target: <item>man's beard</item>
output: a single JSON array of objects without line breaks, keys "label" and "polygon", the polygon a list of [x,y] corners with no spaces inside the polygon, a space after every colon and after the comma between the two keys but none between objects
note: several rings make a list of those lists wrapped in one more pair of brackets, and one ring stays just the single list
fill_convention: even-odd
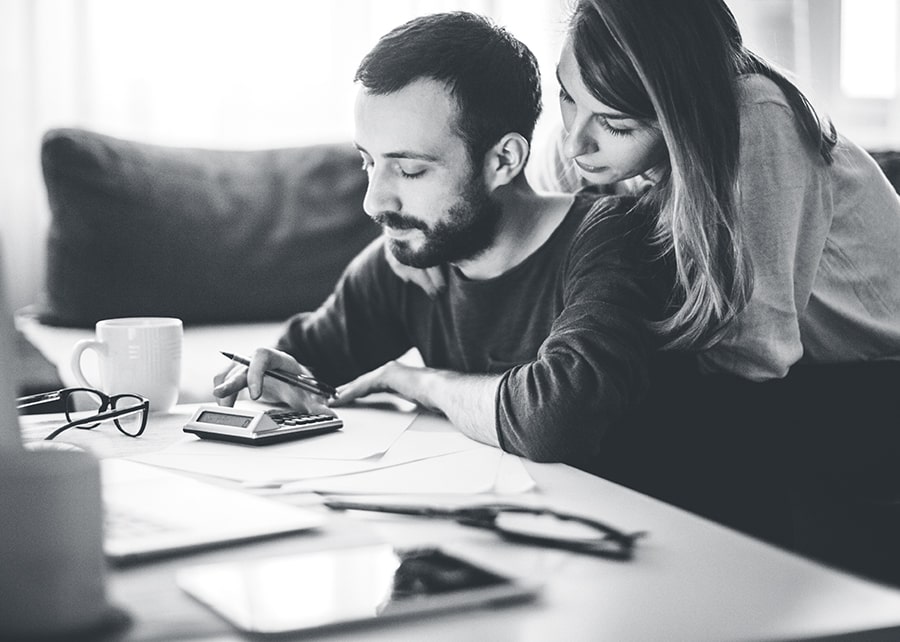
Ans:
[{"label": "man's beard", "polygon": [[489,198],[483,178],[478,175],[459,200],[447,210],[447,218],[430,227],[416,219],[393,212],[382,212],[372,218],[381,225],[401,229],[415,228],[421,230],[425,238],[421,246],[415,250],[404,240],[387,239],[392,253],[399,262],[415,268],[426,268],[448,263],[454,263],[473,258],[485,251],[494,243],[501,214],[501,207]]}]

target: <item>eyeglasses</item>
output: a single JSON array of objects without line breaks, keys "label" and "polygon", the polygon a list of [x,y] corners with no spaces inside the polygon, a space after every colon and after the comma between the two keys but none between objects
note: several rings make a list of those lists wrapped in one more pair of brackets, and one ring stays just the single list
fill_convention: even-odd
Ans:
[{"label": "eyeglasses", "polygon": [[601,522],[576,515],[561,513],[545,508],[535,508],[511,504],[486,504],[470,507],[450,509],[396,504],[375,504],[329,499],[323,501],[328,508],[343,510],[360,510],[449,519],[464,525],[493,530],[506,540],[542,545],[620,560],[631,559],[636,540],[646,535],[646,532],[624,533]]},{"label": "eyeglasses", "polygon": [[44,440],[51,440],[69,428],[92,429],[105,421],[112,420],[120,432],[130,437],[137,437],[142,434],[146,426],[149,409],[149,400],[137,394],[125,394],[108,395],[96,389],[74,387],[17,398],[17,409],[52,403],[58,403],[63,407],[68,423],[50,433]]}]

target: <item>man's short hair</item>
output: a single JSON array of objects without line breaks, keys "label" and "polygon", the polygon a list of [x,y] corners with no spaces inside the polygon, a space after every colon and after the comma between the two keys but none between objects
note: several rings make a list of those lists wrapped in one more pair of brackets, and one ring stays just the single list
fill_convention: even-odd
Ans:
[{"label": "man's short hair", "polygon": [[381,95],[393,93],[420,79],[430,79],[443,83],[457,100],[459,117],[456,125],[474,163],[479,167],[488,149],[507,133],[517,132],[530,142],[541,110],[540,75],[536,59],[528,48],[504,29],[482,16],[462,11],[433,14],[413,19],[387,33],[361,61],[354,78],[371,93]]}]

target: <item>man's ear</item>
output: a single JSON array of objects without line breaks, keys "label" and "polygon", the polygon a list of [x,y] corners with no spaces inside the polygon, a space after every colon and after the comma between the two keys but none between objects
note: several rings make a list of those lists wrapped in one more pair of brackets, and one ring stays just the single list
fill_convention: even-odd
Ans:
[{"label": "man's ear", "polygon": [[530,153],[530,146],[527,140],[521,135],[517,133],[507,133],[493,146],[486,153],[484,166],[486,187],[492,191],[498,187],[511,183],[524,169]]}]

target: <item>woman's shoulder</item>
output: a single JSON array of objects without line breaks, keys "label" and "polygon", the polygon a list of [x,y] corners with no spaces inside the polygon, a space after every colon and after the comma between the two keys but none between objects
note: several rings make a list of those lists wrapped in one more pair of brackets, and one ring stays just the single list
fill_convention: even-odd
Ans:
[{"label": "woman's shoulder", "polygon": [[778,85],[772,79],[760,74],[745,74],[738,78],[737,92],[742,136],[745,145],[748,137],[756,140],[761,134],[765,138],[772,138],[772,142],[777,141],[794,145],[795,139],[802,136],[800,132],[801,126],[787,98]]},{"label": "woman's shoulder", "polygon": [[818,153],[804,141],[803,125],[794,112],[787,98],[774,81],[760,74],[747,74],[739,77],[738,88],[740,117],[742,169],[747,170],[748,161],[752,166],[762,162],[766,168],[774,169],[787,164],[787,169],[798,163],[805,165],[806,161],[813,162]]},{"label": "woman's shoulder", "polygon": [[787,98],[779,87],[773,80],[762,74],[742,74],[737,81],[737,92],[739,104],[742,109],[754,105],[772,105],[790,109],[790,105]]}]

